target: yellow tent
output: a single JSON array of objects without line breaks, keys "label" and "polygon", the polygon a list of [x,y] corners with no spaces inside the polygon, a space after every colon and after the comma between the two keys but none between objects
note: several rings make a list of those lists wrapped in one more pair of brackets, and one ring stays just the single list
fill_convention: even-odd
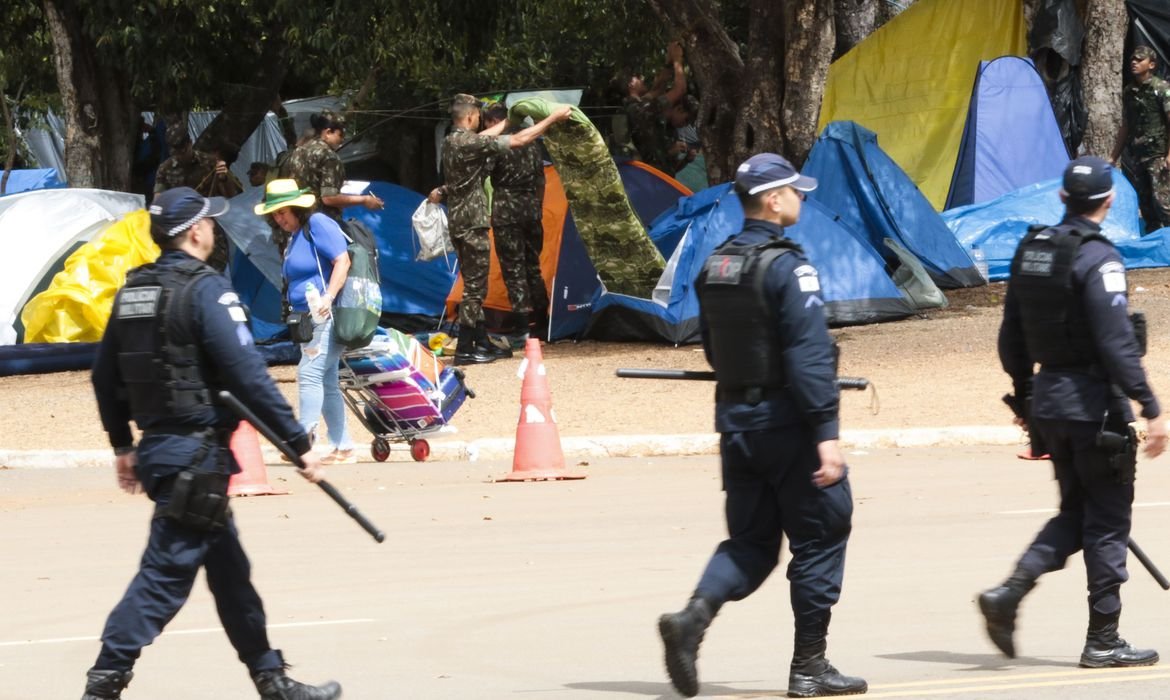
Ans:
[{"label": "yellow tent", "polygon": [[990,60],[1003,55],[1023,55],[1026,51],[1025,26],[1020,0],[920,0],[831,65],[821,109],[818,132],[832,121],[855,121],[878,135],[881,148],[903,168],[937,210],[945,204],[966,119],[973,82],[981,60]]},{"label": "yellow tent", "polygon": [[160,251],[150,238],[150,219],[145,210],[137,210],[116,221],[75,252],[66,260],[64,269],[55,276],[49,288],[29,301],[21,313],[26,343],[97,342],[102,337],[111,311],[114,297],[125,281],[126,273],[132,268],[156,260]]}]

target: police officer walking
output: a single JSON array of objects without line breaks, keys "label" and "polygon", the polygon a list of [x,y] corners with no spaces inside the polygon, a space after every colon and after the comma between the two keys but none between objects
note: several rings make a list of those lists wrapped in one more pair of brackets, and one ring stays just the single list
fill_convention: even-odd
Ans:
[{"label": "police officer walking", "polygon": [[835,384],[835,352],[826,324],[817,272],[796,244],[784,237],[784,227],[797,222],[804,193],[815,188],[817,181],[799,174],[785,158],[766,152],[752,157],[738,167],[735,185],[746,219],[743,231],[712,253],[697,281],[704,351],[716,374],[716,428],[719,432],[729,538],[717,546],[685,610],[659,617],[667,670],[676,691],[688,697],[698,694],[697,655],[705,630],[724,602],[746,598],[763,583],[778,564],[783,535],[789,537],[792,559],[788,568],[796,634],[787,692],[791,698],[865,693],[865,680],[842,675],[824,658],[831,608],[839,600],[853,507],[846,466],[839,446],[838,390]]},{"label": "police officer walking", "polygon": [[1064,220],[1054,227],[1033,229],[1023,240],[1013,258],[998,346],[1002,367],[1011,377],[1017,399],[1031,391],[1031,418],[1052,458],[1061,501],[1059,513],[1042,528],[1004,584],[980,594],[978,601],[992,643],[1009,658],[1016,655],[1013,637],[1017,607],[1042,574],[1062,569],[1068,557],[1083,549],[1088,583],[1088,632],[1079,665],[1090,668],[1152,665],[1160,659],[1156,651],[1134,648],[1117,634],[1121,606],[1120,587],[1128,578],[1126,562],[1131,520],[1136,460],[1136,434],[1128,425],[1134,419],[1128,399],[1138,402],[1149,429],[1144,454],[1152,459],[1163,452],[1167,438],[1166,425],[1139,359],[1139,344],[1127,311],[1125,266],[1113,245],[1100,231],[1114,199],[1112,166],[1100,158],[1088,156],[1073,160],[1064,171],[1061,198],[1067,208]]},{"label": "police officer walking", "polygon": [[[156,262],[131,271],[114,301],[112,314],[95,359],[92,378],[101,419],[114,451],[117,482],[126,493],[144,492],[156,504],[148,541],[138,572],[108,619],[102,635],[102,649],[89,673],[83,700],[117,699],[131,680],[133,666],[143,647],[152,643],[187,600],[199,569],[203,568],[224,629],[253,680],[262,700],[332,700],[342,694],[335,681],[315,688],[289,679],[281,653],[269,647],[263,605],[250,579],[250,566],[227,505],[228,478],[240,469],[227,444],[239,420],[211,400],[220,389],[230,390],[301,454],[306,468],[300,474],[314,483],[323,477],[319,459],[310,452],[310,441],[267,373],[265,362],[254,347],[245,312],[227,279],[205,264],[213,248],[212,219],[228,210],[226,200],[204,197],[184,186],[160,193],[150,207],[152,239],[164,250]],[[143,432],[135,448],[130,420]]]},{"label": "police officer walking", "polygon": [[459,305],[458,320],[460,328],[454,361],[456,365],[485,363],[511,356],[511,350],[498,349],[488,340],[482,305],[486,293],[490,259],[489,214],[486,195],[483,188],[492,158],[529,144],[546,131],[552,124],[569,118],[572,109],[564,106],[536,124],[511,135],[501,135],[507,123],[503,121],[477,134],[481,121],[481,102],[472,95],[457,94],[451,104],[453,129],[443,143],[442,166],[445,184],[431,191],[428,200],[436,204],[446,198],[448,202],[451,240],[458,257],[464,282],[463,297]]}]

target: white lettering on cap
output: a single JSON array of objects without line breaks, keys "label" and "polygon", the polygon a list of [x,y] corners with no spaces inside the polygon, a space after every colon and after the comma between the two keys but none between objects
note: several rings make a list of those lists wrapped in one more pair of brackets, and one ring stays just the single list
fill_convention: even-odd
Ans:
[{"label": "white lettering on cap", "polygon": [[1074,166],[1072,170],[1074,174],[1085,175],[1091,174],[1093,171],[1091,166],[1083,165],[1077,165],[1079,166]]}]

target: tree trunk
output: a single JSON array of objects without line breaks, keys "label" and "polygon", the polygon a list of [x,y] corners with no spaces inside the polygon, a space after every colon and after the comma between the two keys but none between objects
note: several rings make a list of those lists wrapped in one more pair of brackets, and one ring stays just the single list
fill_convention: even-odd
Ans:
[{"label": "tree trunk", "polygon": [[875,30],[877,26],[879,5],[885,0],[835,0],[833,9],[835,20],[836,42],[833,58],[835,59],[845,54]]},{"label": "tree trunk", "polygon": [[646,0],[683,41],[687,60],[702,95],[697,123],[708,168],[708,180],[714,184],[731,180],[738,164],[751,155],[765,151],[779,152],[799,164],[812,146],[828,64],[834,47],[833,0],[796,0],[782,3],[775,0],[751,0],[748,10],[748,40],[745,55],[727,33],[720,18],[718,5],[711,0]]},{"label": "tree trunk", "polygon": [[278,27],[272,27],[256,64],[241,74],[244,78],[235,96],[226,100],[219,113],[197,138],[194,145],[197,150],[208,152],[217,151],[225,160],[232,161],[242,145],[263,121],[275,101],[279,99],[280,88],[288,68],[287,43],[279,38],[283,31]]},{"label": "tree trunk", "polygon": [[95,44],[84,32],[80,4],[75,0],[44,0],[45,18],[50,31],[58,85],[61,95],[65,128],[65,167],[67,180],[72,187],[88,187],[129,191],[137,113],[130,96],[129,80],[120,68],[100,62]]},{"label": "tree trunk", "polygon": [[1120,113],[1124,43],[1127,24],[1127,12],[1124,0],[1097,0],[1088,6],[1085,27],[1084,53],[1081,66],[1088,122],[1081,148],[1085,153],[1108,157],[1114,145],[1120,126]]}]

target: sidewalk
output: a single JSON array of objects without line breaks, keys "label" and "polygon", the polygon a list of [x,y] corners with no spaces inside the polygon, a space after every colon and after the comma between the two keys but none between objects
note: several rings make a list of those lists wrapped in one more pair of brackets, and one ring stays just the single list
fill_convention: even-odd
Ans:
[{"label": "sidewalk", "polygon": [[[844,430],[840,439],[845,450],[978,445],[1023,445],[1024,439],[1021,430],[1011,426],[952,426],[954,427],[889,430]],[[673,435],[622,435],[561,438],[561,444],[567,461],[605,457],[649,457],[718,454],[718,435],[714,433]],[[112,452],[108,450],[0,450],[0,469],[30,469],[92,467],[108,467],[112,462]],[[512,459],[514,438],[491,438],[466,441],[439,439],[430,442],[431,453],[428,461],[495,461]],[[404,443],[392,444],[389,461],[411,461],[409,447]],[[279,464],[279,454],[272,446],[263,443],[262,451],[266,464]],[[355,447],[362,461],[371,461],[366,444],[359,444]]]}]

